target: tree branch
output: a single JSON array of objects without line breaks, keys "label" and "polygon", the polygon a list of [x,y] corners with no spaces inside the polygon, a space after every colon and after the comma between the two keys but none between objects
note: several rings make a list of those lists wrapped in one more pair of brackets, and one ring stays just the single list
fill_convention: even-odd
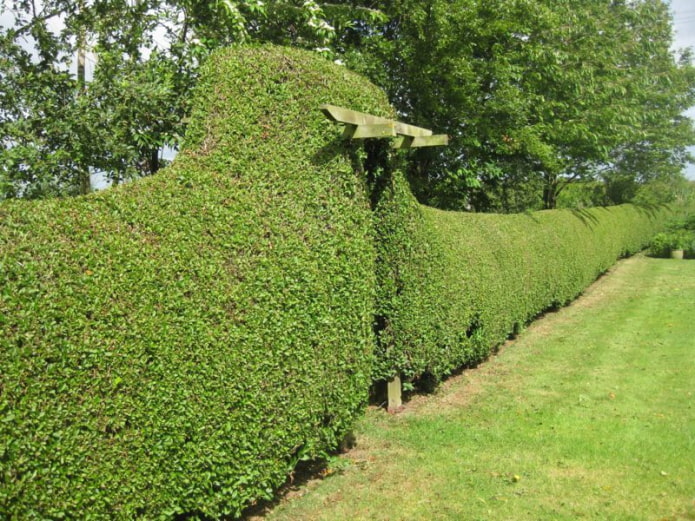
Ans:
[{"label": "tree branch", "polygon": [[63,14],[63,10],[58,10],[54,11],[38,16],[36,14],[36,10],[33,2],[32,1],[33,18],[30,22],[23,26],[13,29],[15,36],[22,36],[33,28],[36,24],[40,23],[45,22],[52,18]]}]

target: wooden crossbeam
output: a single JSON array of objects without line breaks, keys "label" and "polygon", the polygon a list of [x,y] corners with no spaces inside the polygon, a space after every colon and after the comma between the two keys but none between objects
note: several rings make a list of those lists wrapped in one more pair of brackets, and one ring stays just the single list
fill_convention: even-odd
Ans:
[{"label": "wooden crossbeam", "polygon": [[438,135],[411,137],[407,136],[398,136],[391,146],[396,149],[417,148],[421,147],[442,146],[448,145],[448,135],[442,134],[436,134]]},{"label": "wooden crossbeam", "polygon": [[440,146],[448,144],[448,135],[433,135],[431,130],[411,125],[405,123],[328,104],[323,104],[320,108],[327,118],[335,122],[345,124],[345,130],[343,136],[347,139],[354,139],[396,137],[392,147],[401,149],[430,146]]},{"label": "wooden crossbeam", "polygon": [[332,121],[349,125],[362,125],[391,124],[394,126],[396,134],[412,136],[427,136],[432,135],[432,131],[430,130],[381,117],[359,112],[329,104],[325,104],[320,107],[323,113]]},{"label": "wooden crossbeam", "polygon": [[408,148],[430,146],[440,146],[448,144],[448,135],[433,135],[431,130],[384,118],[324,103],[320,108],[326,117],[332,121],[346,125],[343,136],[348,139],[395,137],[394,148]]},{"label": "wooden crossbeam", "polygon": [[347,125],[344,133],[344,137],[350,139],[378,138],[389,137],[394,137],[397,135],[393,123],[379,123],[377,124],[353,125]]}]

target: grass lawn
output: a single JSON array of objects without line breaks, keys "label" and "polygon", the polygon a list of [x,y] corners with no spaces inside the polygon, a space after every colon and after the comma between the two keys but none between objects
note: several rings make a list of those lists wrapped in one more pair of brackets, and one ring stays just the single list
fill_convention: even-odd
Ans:
[{"label": "grass lawn", "polygon": [[434,395],[414,397],[402,413],[391,415],[371,408],[356,429],[357,448],[331,462],[325,477],[293,488],[263,519],[267,521],[296,520],[602,520],[695,520],[695,261],[658,260],[637,256],[620,263],[571,306],[541,318],[486,363],[449,380]]}]

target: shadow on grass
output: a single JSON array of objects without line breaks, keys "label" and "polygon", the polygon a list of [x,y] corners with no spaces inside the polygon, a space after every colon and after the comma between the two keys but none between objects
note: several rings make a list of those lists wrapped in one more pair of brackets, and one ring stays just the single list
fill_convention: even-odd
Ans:
[{"label": "shadow on grass", "polygon": [[265,518],[276,507],[280,504],[294,497],[301,496],[306,492],[306,488],[309,483],[322,480],[329,476],[329,465],[328,461],[322,460],[312,461],[299,462],[295,469],[284,484],[274,493],[273,499],[259,501],[254,505],[247,507],[242,513],[240,517],[234,517],[228,518],[224,521],[259,521]]}]

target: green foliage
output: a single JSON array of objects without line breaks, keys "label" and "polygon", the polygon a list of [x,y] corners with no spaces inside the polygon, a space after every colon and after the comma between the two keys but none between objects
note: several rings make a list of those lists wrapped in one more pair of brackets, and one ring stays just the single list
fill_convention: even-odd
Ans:
[{"label": "green foliage", "polygon": [[[677,59],[671,51],[671,18],[665,1],[616,2],[573,0],[562,2],[518,0],[435,0],[428,2],[405,0],[384,4],[389,20],[379,31],[365,30],[354,37],[347,52],[350,64],[386,89],[395,108],[416,124],[449,134],[452,140],[446,150],[421,150],[413,153],[408,172],[419,200],[444,209],[462,209],[468,204],[481,211],[514,211],[521,205],[534,210],[539,203],[552,209],[565,186],[579,179],[627,177],[638,185],[659,175],[676,177],[688,159],[687,146],[695,142],[691,121],[681,114],[694,102],[695,72],[688,53]],[[483,184],[476,188],[462,172],[470,172]]]},{"label": "green foliage", "polygon": [[390,109],[381,92],[346,70],[315,55],[289,49],[260,48],[219,52],[209,60],[197,91],[187,145],[172,167],[153,177],[80,198],[42,201],[5,201],[0,207],[0,455],[0,512],[11,518],[160,519],[231,514],[260,498],[269,497],[300,459],[318,457],[336,446],[368,398],[373,352],[374,252],[371,208],[358,154],[347,154],[338,129],[323,116],[317,107],[327,101],[390,117]]},{"label": "green foliage", "polygon": [[387,379],[401,373],[409,377],[426,373],[428,361],[437,359],[437,335],[449,333],[442,328],[450,327],[455,331],[457,324],[445,324],[445,311],[440,304],[447,298],[443,273],[445,265],[442,246],[424,218],[424,210],[417,203],[401,173],[397,171],[392,174],[375,211],[375,224],[377,236],[377,324],[378,341],[374,380]]},{"label": "green foliage", "polygon": [[667,177],[655,178],[639,186],[634,197],[631,202],[640,205],[651,205],[674,204],[679,207],[687,208],[695,203],[695,182],[681,176],[669,178]]},{"label": "green foliage", "polygon": [[[40,3],[18,0],[0,4],[4,24],[0,25],[0,76],[3,86],[0,96],[0,198],[41,198],[90,192],[89,174],[98,170],[114,183],[154,173],[160,168],[159,153],[164,146],[178,147],[186,125],[191,92],[201,65],[212,50],[233,43],[266,41],[307,48],[325,47],[335,35],[335,27],[349,27],[352,22],[381,20],[379,10],[336,4],[323,6],[311,0],[301,2],[216,0],[212,2],[195,0],[82,1],[44,0]],[[89,66],[74,76],[76,57],[85,55]]]},{"label": "green foliage", "polygon": [[383,93],[361,78],[315,54],[285,48],[263,47],[225,50],[208,58],[197,90],[184,148],[172,166],[157,176],[72,200],[6,201],[0,206],[0,457],[0,511],[16,518],[45,519],[79,516],[92,519],[175,518],[235,515],[245,506],[269,496],[301,459],[320,457],[336,446],[364,405],[371,382],[398,374],[434,382],[455,368],[480,361],[507,336],[544,309],[570,301],[621,255],[638,250],[659,226],[662,212],[632,207],[508,215],[464,214],[421,207],[413,196],[398,155],[379,139],[350,145],[317,108],[327,102],[382,116],[394,117]]},{"label": "green foliage", "polygon": [[[317,50],[334,60],[338,58],[382,87],[399,113],[413,123],[448,134],[452,140],[446,149],[424,149],[410,154],[407,172],[419,201],[444,209],[514,212],[555,206],[566,185],[580,179],[604,179],[609,186],[611,203],[622,204],[636,197],[655,199],[659,192],[639,193],[645,183],[678,179],[695,138],[690,119],[682,114],[694,103],[695,72],[690,51],[671,53],[672,23],[667,4],[661,0],[606,2],[602,0],[484,0],[360,2],[197,0],[80,1],[54,0],[12,0],[0,8],[14,18],[14,26],[0,29],[0,74],[5,88],[0,93],[0,197],[43,197],[89,191],[88,172],[98,170],[115,182],[158,171],[157,153],[163,145],[178,146],[187,121],[189,95],[201,65],[213,49],[230,44],[265,42]],[[65,71],[78,51],[88,49],[96,64],[87,88]]]},{"label": "green foliage", "polygon": [[[41,198],[90,192],[90,173],[98,170],[115,183],[155,172],[159,167],[158,153],[162,146],[178,144],[192,80],[190,65],[192,50],[184,56],[174,50],[147,52],[147,60],[142,56],[156,24],[146,2],[127,3],[111,2],[92,4],[47,0],[38,7],[30,2],[13,2],[3,7],[14,17],[14,25],[0,28],[0,74],[4,87],[0,95],[0,198]],[[94,66],[89,78],[71,73],[75,54],[85,54],[88,47],[90,52],[84,59]],[[63,30],[58,30],[56,20],[64,24]]]},{"label": "green foliage", "polygon": [[407,380],[423,378],[430,382],[460,367],[477,363],[534,317],[547,309],[568,303],[620,257],[641,250],[660,227],[669,211],[626,206],[580,210],[560,210],[511,215],[471,214],[443,211],[417,205],[397,177],[390,198],[383,198],[379,223],[379,256],[384,262],[379,278],[381,284],[378,301],[379,313],[383,315],[376,378],[387,378],[400,372]]},{"label": "green foliage", "polygon": [[571,209],[580,209],[598,206],[605,206],[607,203],[606,185],[599,181],[584,181],[569,184],[565,187],[558,196],[557,204],[558,208]]},{"label": "green foliage", "polygon": [[670,219],[666,224],[665,231],[656,234],[652,239],[650,245],[650,255],[657,257],[668,258],[672,250],[683,250],[686,257],[691,258],[695,258],[695,214],[687,214],[681,217]]}]

